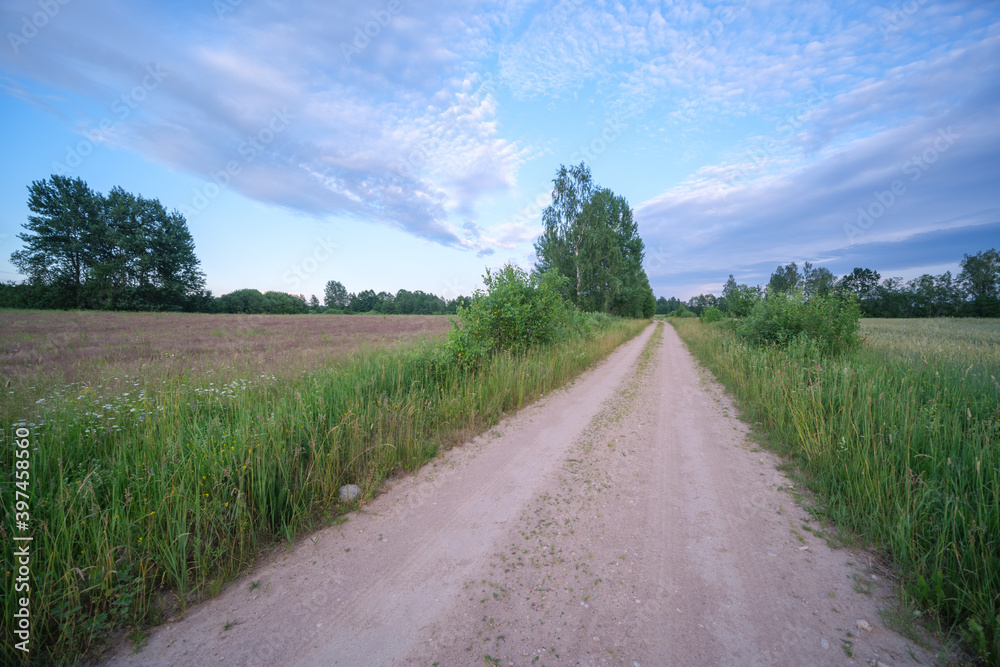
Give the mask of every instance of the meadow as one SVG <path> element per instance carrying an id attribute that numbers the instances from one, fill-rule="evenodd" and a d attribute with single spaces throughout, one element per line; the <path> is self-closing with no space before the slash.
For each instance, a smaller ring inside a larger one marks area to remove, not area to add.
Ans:
<path id="1" fill-rule="evenodd" d="M 862 319 L 860 348 L 833 356 L 819 358 L 795 351 L 753 347 L 737 339 L 730 322 L 707 324 L 695 319 L 670 318 L 684 342 L 738 400 L 745 419 L 753 423 L 762 442 L 794 460 L 816 496 L 815 512 L 894 563 L 899 576 L 900 609 L 886 611 L 886 621 L 905 632 L 912 632 L 916 617 L 935 619 L 937 629 L 963 637 L 967 647 L 992 664 L 1000 664 L 1000 382 L 1000 321 L 993 319 Z"/>
<path id="2" fill-rule="evenodd" d="M 293 315 L 284 316 L 72 311 L 39 311 L 0 310 L 0 381 L 6 387 L 0 394 L 0 415 L 24 415 L 36 401 L 81 383 L 93 386 L 101 383 L 109 393 L 127 392 L 125 377 L 150 382 L 186 374 L 215 374 L 224 382 L 265 373 L 281 378 L 286 371 L 294 375 L 309 366 L 317 366 L 368 345 L 383 347 L 400 343 L 442 338 L 450 328 L 448 316 L 327 316 Z"/>
<path id="3" fill-rule="evenodd" d="M 33 655 L 55 663 L 81 660 L 127 633 L 140 644 L 147 628 L 200 597 L 214 594 L 274 544 L 336 521 L 355 503 L 340 502 L 337 491 L 344 484 L 358 484 L 365 502 L 388 476 L 414 468 L 579 374 L 646 326 L 649 320 L 628 321 L 604 316 L 580 316 L 581 334 L 516 355 L 497 354 L 472 370 L 449 362 L 440 349 L 448 317 L 390 316 L 224 316 L 4 311 L 0 315 L 4 332 L 2 425 L 4 497 L 12 497 L 15 484 L 13 435 L 18 428 L 30 431 L 30 524 L 32 529 L 31 606 Z M 4 664 L 24 658 L 12 649 L 15 596 L 4 592 Z M 10 507 L 0 523 L 0 536 L 7 545 L 18 532 Z M 2 566 L 9 581 L 16 569 L 10 548 L 3 551 Z"/>

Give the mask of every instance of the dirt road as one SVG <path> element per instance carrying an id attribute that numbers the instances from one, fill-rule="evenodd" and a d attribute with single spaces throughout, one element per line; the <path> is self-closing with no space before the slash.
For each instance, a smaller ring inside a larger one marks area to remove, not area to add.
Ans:
<path id="1" fill-rule="evenodd" d="M 697 366 L 670 326 L 656 325 L 571 385 L 539 402 L 469 444 L 441 456 L 415 476 L 401 479 L 342 525 L 324 530 L 275 556 L 217 597 L 156 631 L 138 655 L 126 648 L 109 662 L 118 665 L 627 665 L 706 665 L 931 664 L 935 657 L 885 627 L 878 611 L 889 599 L 888 585 L 864 554 L 832 549 L 812 532 L 822 528 L 794 502 L 788 479 L 776 470 L 777 459 L 746 440 L 746 429 L 719 388 Z"/>

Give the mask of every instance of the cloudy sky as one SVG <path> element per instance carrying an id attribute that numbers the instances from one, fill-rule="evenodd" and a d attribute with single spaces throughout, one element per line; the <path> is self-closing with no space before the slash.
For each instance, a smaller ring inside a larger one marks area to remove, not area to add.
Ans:
<path id="1" fill-rule="evenodd" d="M 0 7 L 0 108 L 4 158 L 0 162 L 0 280 L 20 279 L 8 260 L 27 215 L 27 185 L 56 173 L 82 178 L 101 193 L 117 185 L 185 213 L 211 290 L 218 294 L 246 287 L 321 295 L 326 280 L 341 280 L 350 291 L 420 289 L 451 297 L 472 292 L 485 268 L 512 261 L 528 267 L 558 165 L 587 161 L 597 182 L 628 198 L 646 245 L 646 266 L 656 295 L 686 297 L 719 289 L 731 272 L 741 283 L 763 283 L 779 263 L 812 261 L 842 275 L 858 265 L 903 278 L 955 269 L 964 254 L 1000 246 L 1000 6 L 990 1 L 886 0 L 884 4 L 795 0 L 636 3 L 565 1 L 360 0 L 356 1 L 180 0 L 168 3 L 101 0 L 6 0 Z"/>

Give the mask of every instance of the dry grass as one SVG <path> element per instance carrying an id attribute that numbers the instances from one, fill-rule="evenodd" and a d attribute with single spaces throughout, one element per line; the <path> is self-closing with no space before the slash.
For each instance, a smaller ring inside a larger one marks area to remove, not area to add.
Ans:
<path id="1" fill-rule="evenodd" d="M 441 337 L 450 329 L 448 316 L 219 315 L 175 313 L 118 313 L 0 310 L 0 386 L 4 387 L 0 400 L 0 416 L 23 419 L 36 401 L 51 395 L 56 388 L 68 384 L 103 385 L 113 392 L 115 383 L 127 377 L 159 381 L 184 375 L 211 375 L 225 381 L 242 376 L 274 375 L 282 379 L 322 365 L 332 359 L 344 356 L 361 347 L 388 347 L 399 343 Z"/>

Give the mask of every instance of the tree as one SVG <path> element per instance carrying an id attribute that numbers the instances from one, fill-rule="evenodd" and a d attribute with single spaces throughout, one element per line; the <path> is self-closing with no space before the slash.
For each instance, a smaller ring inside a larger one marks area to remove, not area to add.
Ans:
<path id="1" fill-rule="evenodd" d="M 794 291 L 800 287 L 802 282 L 802 277 L 795 262 L 792 262 L 785 266 L 778 266 L 775 272 L 772 274 L 767 288 L 768 294 L 781 293 L 789 293 Z"/>
<path id="2" fill-rule="evenodd" d="M 535 244 L 536 255 L 539 259 L 536 270 L 539 274 L 553 268 L 572 280 L 572 296 L 574 303 L 581 290 L 581 269 L 579 259 L 586 237 L 588 218 L 583 215 L 584 209 L 593 196 L 594 186 L 589 168 L 583 162 L 568 168 L 561 165 L 553 182 L 552 202 L 543 212 L 543 233 Z"/>
<path id="3" fill-rule="evenodd" d="M 855 267 L 852 272 L 842 277 L 837 284 L 837 289 L 840 293 L 853 295 L 860 301 L 864 315 L 871 316 L 875 313 L 874 305 L 881 276 L 878 272 L 870 269 Z"/>
<path id="4" fill-rule="evenodd" d="M 836 284 L 836 277 L 830 270 L 825 267 L 813 268 L 811 262 L 805 262 L 802 273 L 804 294 L 805 298 L 808 299 L 814 296 L 825 296 L 833 292 Z"/>
<path id="5" fill-rule="evenodd" d="M 216 310 L 221 313 L 238 314 L 257 314 L 266 312 L 267 306 L 264 295 L 255 289 L 242 289 L 220 296 L 216 301 Z"/>
<path id="6" fill-rule="evenodd" d="M 569 279 L 566 296 L 582 310 L 611 313 L 629 317 L 652 316 L 656 306 L 642 262 L 644 255 L 644 244 L 638 234 L 632 211 L 626 199 L 594 184 L 588 167 L 583 163 L 570 167 L 560 166 L 553 184 L 552 202 L 543 212 L 543 233 L 534 245 L 538 259 L 534 272 L 541 274 L 553 269 Z"/>
<path id="7" fill-rule="evenodd" d="M 972 314 L 979 316 L 1000 316 L 1000 255 L 995 248 L 972 255 L 965 254 L 960 264 L 962 269 L 957 278 L 959 283 L 972 300 Z"/>
<path id="8" fill-rule="evenodd" d="M 359 313 L 367 313 L 375 310 L 378 304 L 378 299 L 374 290 L 364 290 L 356 294 L 349 295 L 349 299 L 348 308 L 350 312 Z"/>
<path id="9" fill-rule="evenodd" d="M 739 318 L 744 317 L 750 314 L 755 304 L 761 300 L 761 292 L 758 286 L 751 287 L 745 284 L 741 284 L 730 290 L 726 297 L 726 305 L 728 312 L 731 316 Z"/>
<path id="10" fill-rule="evenodd" d="M 324 294 L 324 304 L 329 308 L 344 308 L 349 304 L 348 294 L 343 284 L 337 281 L 330 280 L 326 284 Z"/>
<path id="11" fill-rule="evenodd" d="M 309 307 L 314 310 L 318 309 L 320 306 L 319 300 L 314 293 L 310 298 L 309 303 Z"/>
<path id="12" fill-rule="evenodd" d="M 33 233 L 18 235 L 28 246 L 12 254 L 12 263 L 34 283 L 48 285 L 59 294 L 55 305 L 112 309 L 181 310 L 204 288 L 204 279 L 184 217 L 176 211 L 168 213 L 159 201 L 130 194 L 119 187 L 113 188 L 107 197 L 93 191 L 81 180 L 55 175 L 49 181 L 35 181 L 29 188 L 29 209 L 33 212 L 24 228 Z"/>
<path id="13" fill-rule="evenodd" d="M 11 256 L 11 263 L 35 285 L 59 286 L 64 306 L 81 307 L 87 270 L 92 263 L 91 250 L 94 235 L 99 232 L 101 225 L 101 209 L 100 196 L 94 192 L 80 178 L 72 179 L 54 174 L 50 180 L 34 181 L 29 188 L 28 208 L 32 213 L 24 227 L 28 232 L 18 234 L 18 238 L 25 242 L 26 248 L 14 252 Z"/>

